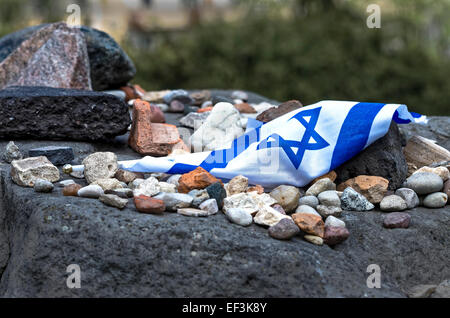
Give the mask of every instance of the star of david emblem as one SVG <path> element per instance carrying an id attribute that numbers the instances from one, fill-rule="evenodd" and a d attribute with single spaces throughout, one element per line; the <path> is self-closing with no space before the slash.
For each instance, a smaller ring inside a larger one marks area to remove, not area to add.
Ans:
<path id="1" fill-rule="evenodd" d="M 264 140 L 257 146 L 257 150 L 271 148 L 282 148 L 296 169 L 300 166 L 305 152 L 307 150 L 318 150 L 329 146 L 329 143 L 314 130 L 317 123 L 321 107 L 317 108 L 298 112 L 298 113 L 289 119 L 290 120 L 295 119 L 304 126 L 306 130 L 303 135 L 300 141 L 294 140 L 287 140 L 276 134 L 271 135 Z M 294 152 L 293 148 L 297 148 L 297 152 Z"/>

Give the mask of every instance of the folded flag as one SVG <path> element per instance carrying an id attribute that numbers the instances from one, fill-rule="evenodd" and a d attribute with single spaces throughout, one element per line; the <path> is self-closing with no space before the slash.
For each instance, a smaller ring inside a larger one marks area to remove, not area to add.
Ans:
<path id="1" fill-rule="evenodd" d="M 267 123 L 249 120 L 246 132 L 235 140 L 227 147 L 218 150 L 181 155 L 172 158 L 168 157 L 156 158 L 148 156 L 138 160 L 120 162 L 121 169 L 138 172 L 162 172 L 170 174 L 181 174 L 202 167 L 216 177 L 227 180 L 239 175 L 245 175 L 251 184 L 259 184 L 268 188 L 283 184 L 287 184 L 300 187 L 308 184 L 315 178 L 325 174 L 347 161 L 387 133 L 392 120 L 400 124 L 411 123 L 427 123 L 426 117 L 415 113 L 410 113 L 405 105 L 397 104 L 367 103 L 340 101 L 321 101 L 286 114 Z"/>

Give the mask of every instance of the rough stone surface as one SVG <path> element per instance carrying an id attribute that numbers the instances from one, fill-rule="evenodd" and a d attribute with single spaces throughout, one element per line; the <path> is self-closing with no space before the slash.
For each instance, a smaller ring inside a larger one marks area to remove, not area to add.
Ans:
<path id="1" fill-rule="evenodd" d="M 240 113 L 247 114 L 252 114 L 257 113 L 256 111 L 250 104 L 246 103 L 238 103 L 240 104 L 235 104 L 234 106 Z"/>
<path id="2" fill-rule="evenodd" d="M 131 122 L 127 105 L 121 100 L 110 94 L 82 90 L 41 87 L 10 87 L 0 91 L 0 139 L 22 139 L 26 138 L 33 139 L 103 141 L 125 133 Z"/>
<path id="3" fill-rule="evenodd" d="M 143 195 L 150 197 L 151 197 L 161 192 L 161 187 L 160 189 L 159 183 L 157 179 L 153 177 L 149 177 L 142 182 L 133 190 L 134 196 L 138 196 Z"/>
<path id="4" fill-rule="evenodd" d="M 290 213 L 294 211 L 297 207 L 300 196 L 300 192 L 297 187 L 285 185 L 280 185 L 274 189 L 270 192 L 270 196 L 274 198 L 283 208 L 287 212 L 285 213 Z"/>
<path id="5" fill-rule="evenodd" d="M 162 200 L 166 206 L 166 210 L 169 211 L 175 212 L 179 209 L 182 208 L 186 208 L 190 207 L 193 200 L 193 197 L 187 194 L 179 193 L 168 193 L 162 192 L 160 193 L 153 198 L 157 199 Z"/>
<path id="6" fill-rule="evenodd" d="M 285 114 L 303 107 L 303 105 L 297 100 L 291 100 L 286 102 L 285 102 L 276 107 L 272 107 L 258 115 L 256 119 L 263 122 L 268 122 L 281 116 Z"/>
<path id="7" fill-rule="evenodd" d="M 96 152 L 86 157 L 82 162 L 84 166 L 84 175 L 88 183 L 92 183 L 99 179 L 110 178 L 114 177 L 115 174 L 118 169 L 117 156 L 112 152 Z"/>
<path id="8" fill-rule="evenodd" d="M 55 23 L 37 31 L 28 39 L 24 41 L 7 57 L 0 64 L 0 88 L 4 88 L 10 86 L 42 86 L 60 88 L 67 88 L 91 90 L 91 82 L 88 56 L 84 37 L 78 28 L 70 28 L 64 23 Z"/>
<path id="9" fill-rule="evenodd" d="M 428 195 L 424 198 L 423 203 L 424 206 L 430 208 L 439 208 L 443 207 L 447 204 L 448 198 L 447 194 L 446 194 L 442 192 L 437 192 Z"/>
<path id="10" fill-rule="evenodd" d="M 406 188 L 400 188 L 395 191 L 395 195 L 400 196 L 405 202 L 407 206 L 407 209 L 411 209 L 417 207 L 419 204 L 419 200 L 418 196 L 412 189 Z"/>
<path id="11" fill-rule="evenodd" d="M 348 180 L 338 185 L 337 190 L 342 191 L 346 189 L 344 188 L 350 187 L 367 198 L 370 203 L 376 204 L 380 203 L 386 193 L 388 189 L 389 181 L 383 177 L 362 175 Z"/>
<path id="12" fill-rule="evenodd" d="M 245 176 L 239 175 L 230 180 L 225 188 L 227 192 L 227 195 L 230 196 L 234 194 L 245 192 L 248 186 L 248 180 Z"/>
<path id="13" fill-rule="evenodd" d="M 7 163 L 11 163 L 14 160 L 19 160 L 23 158 L 23 156 L 18 147 L 13 141 L 10 141 L 7 145 L 5 149 L 5 151 L 2 157 L 2 159 L 6 161 Z"/>
<path id="14" fill-rule="evenodd" d="M 306 191 L 305 195 L 308 196 L 317 196 L 322 192 L 329 190 L 336 190 L 336 184 L 334 184 L 331 180 L 327 178 L 322 178 L 324 179 L 320 179 L 315 183 Z"/>
<path id="15" fill-rule="evenodd" d="M 437 286 L 436 285 L 428 284 L 423 284 L 419 285 L 416 285 L 409 289 L 407 293 L 409 298 L 427 298 L 435 291 Z"/>
<path id="16" fill-rule="evenodd" d="M 350 234 L 347 228 L 343 227 L 340 227 L 329 226 L 325 227 L 325 231 L 323 237 L 325 245 L 326 244 L 332 246 L 339 244 L 346 240 L 350 235 Z"/>
<path id="17" fill-rule="evenodd" d="M 252 224 L 253 223 L 253 219 L 250 213 L 240 208 L 229 208 L 224 212 L 226 216 L 229 221 L 238 225 L 244 226 L 248 226 Z"/>
<path id="18" fill-rule="evenodd" d="M 299 199 L 299 206 L 303 205 L 307 205 L 313 208 L 316 208 L 318 204 L 319 206 L 319 201 L 317 197 L 315 196 L 304 196 Z"/>
<path id="19" fill-rule="evenodd" d="M 415 191 L 418 195 L 422 195 L 431 193 L 441 191 L 443 187 L 443 183 L 442 179 L 437 175 L 433 173 L 427 172 L 421 172 L 412 175 L 405 181 L 404 187 L 409 188 Z"/>
<path id="20" fill-rule="evenodd" d="M 131 60 L 115 41 L 107 34 L 101 31 L 91 28 L 85 26 L 81 26 L 80 30 L 83 34 L 86 42 L 88 56 L 89 58 L 90 72 L 93 89 L 98 90 L 104 90 L 110 88 L 118 88 L 124 85 L 133 78 L 136 72 L 135 66 Z M 43 24 L 41 25 L 29 27 L 8 35 L 0 39 L 0 61 L 4 59 L 26 40 L 30 38 L 35 31 L 49 26 L 49 24 Z"/>
<path id="21" fill-rule="evenodd" d="M 59 171 L 46 157 L 40 156 L 42 157 L 35 157 L 12 161 L 11 166 L 11 177 L 13 181 L 17 184 L 21 186 L 28 187 L 33 187 L 35 179 L 43 179 L 48 181 L 53 182 L 59 181 L 60 177 Z"/>
<path id="22" fill-rule="evenodd" d="M 105 194 L 101 196 L 100 195 L 99 199 L 101 202 L 109 206 L 115 207 L 120 209 L 124 209 L 128 202 L 128 200 L 126 199 L 124 199 L 112 194 Z"/>
<path id="23" fill-rule="evenodd" d="M 30 149 L 27 156 L 32 157 L 45 156 L 51 162 L 55 165 L 59 165 L 70 164 L 74 158 L 73 150 L 71 147 L 51 146 L 44 147 L 31 149 Z"/>
<path id="24" fill-rule="evenodd" d="M 324 227 L 325 229 L 324 223 L 321 217 L 312 214 L 304 213 L 293 213 L 292 218 L 297 225 L 303 232 L 317 236 L 322 237 L 324 236 Z"/>
<path id="25" fill-rule="evenodd" d="M 212 184 L 220 181 L 204 169 L 199 167 L 194 170 L 188 173 L 182 175 L 178 181 L 178 191 L 181 193 L 187 193 L 194 189 L 202 189 L 206 188 Z"/>
<path id="26" fill-rule="evenodd" d="M 160 190 L 161 192 L 174 193 L 176 192 L 176 188 L 178 188 L 173 184 L 165 182 L 159 182 Z"/>
<path id="27" fill-rule="evenodd" d="M 383 226 L 386 228 L 408 228 L 411 220 L 411 216 L 407 213 L 398 212 L 395 212 L 387 214 L 383 217 Z"/>
<path id="28" fill-rule="evenodd" d="M 368 201 L 365 197 L 349 187 L 344 190 L 342 195 L 341 198 L 341 206 L 343 210 L 356 211 L 368 211 L 374 209 L 374 205 Z"/>
<path id="29" fill-rule="evenodd" d="M 431 140 L 422 136 L 414 136 L 409 139 L 406 145 L 403 150 L 404 155 L 406 160 L 409 164 L 419 168 L 430 165 L 437 162 L 446 161 L 450 160 L 450 151 L 436 144 L 435 144 L 434 140 Z M 447 140 L 449 137 L 447 135 Z"/>
<path id="30" fill-rule="evenodd" d="M 436 288 L 433 294 L 432 293 L 432 298 L 450 298 L 450 279 L 447 279 L 439 284 Z"/>
<path id="31" fill-rule="evenodd" d="M 299 228 L 292 219 L 293 218 L 283 218 L 277 223 L 269 228 L 268 231 L 269 235 L 273 238 L 281 240 L 288 240 L 300 233 L 300 229 Z"/>
<path id="32" fill-rule="evenodd" d="M 290 219 L 290 217 L 282 214 L 273 208 L 267 205 L 263 205 L 258 211 L 254 217 L 253 221 L 257 224 L 265 226 L 273 226 L 278 223 L 281 219 L 288 218 Z"/>
<path id="33" fill-rule="evenodd" d="M 263 187 L 260 185 L 256 185 L 254 186 L 249 186 L 246 190 L 246 192 L 252 192 L 254 191 L 258 193 L 259 194 L 265 193 L 264 192 L 264 187 Z"/>
<path id="34" fill-rule="evenodd" d="M 50 181 L 42 179 L 36 179 L 34 182 L 34 189 L 36 192 L 47 193 L 52 192 L 54 187 L 53 185 Z"/>
<path id="35" fill-rule="evenodd" d="M 337 176 L 336 183 L 339 184 L 349 179 L 362 175 L 379 176 L 389 180 L 389 189 L 394 190 L 400 187 L 407 175 L 408 168 L 402 150 L 402 143 L 401 136 L 399 132 L 397 124 L 393 122 L 390 127 L 388 133 L 365 149 L 347 162 L 335 169 Z"/>
<path id="36" fill-rule="evenodd" d="M 428 124 L 418 123 L 414 123 L 398 125 L 402 135 L 402 145 L 405 146 L 412 137 L 417 136 L 421 136 L 437 142 L 437 145 L 441 146 L 450 151 L 450 117 L 446 116 L 428 116 Z"/>
<path id="37" fill-rule="evenodd" d="M 402 211 L 406 209 L 407 209 L 407 205 L 405 201 L 400 196 L 396 195 L 391 195 L 384 197 L 380 203 L 380 209 L 383 211 L 393 212 L 398 211 Z"/>

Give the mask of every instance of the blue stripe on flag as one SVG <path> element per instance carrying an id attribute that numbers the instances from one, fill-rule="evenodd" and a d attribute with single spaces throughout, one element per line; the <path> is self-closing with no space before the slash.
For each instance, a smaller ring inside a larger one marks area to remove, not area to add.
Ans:
<path id="1" fill-rule="evenodd" d="M 187 173 L 197 168 L 197 166 L 188 164 L 180 163 L 176 163 L 170 170 L 165 173 L 170 174 L 182 174 Z"/>
<path id="2" fill-rule="evenodd" d="M 340 131 L 336 145 L 333 154 L 330 167 L 331 171 L 353 157 L 363 150 L 368 140 L 372 124 L 376 116 L 385 104 L 379 103 L 358 103 L 352 107 L 344 121 Z"/>

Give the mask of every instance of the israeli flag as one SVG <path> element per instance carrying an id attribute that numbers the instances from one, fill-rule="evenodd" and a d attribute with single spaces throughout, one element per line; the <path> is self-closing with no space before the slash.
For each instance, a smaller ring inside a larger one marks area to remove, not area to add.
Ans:
<path id="1" fill-rule="evenodd" d="M 265 124 L 255 120 L 249 120 L 246 132 L 231 143 L 228 147 L 218 150 L 181 155 L 172 158 L 168 157 L 156 158 L 147 156 L 142 159 L 120 163 L 122 169 L 138 172 L 162 172 L 170 174 L 184 174 L 201 166 L 213 175 L 226 181 L 238 175 L 245 175 L 251 184 L 259 184 L 270 189 L 283 183 L 300 187 L 307 185 L 315 178 L 323 175 L 339 166 L 353 157 L 387 133 L 392 120 L 401 124 L 413 122 L 418 123 L 427 123 L 426 117 L 415 113 L 410 113 L 405 105 L 397 104 L 367 103 L 343 101 L 321 101 L 286 114 Z"/>

